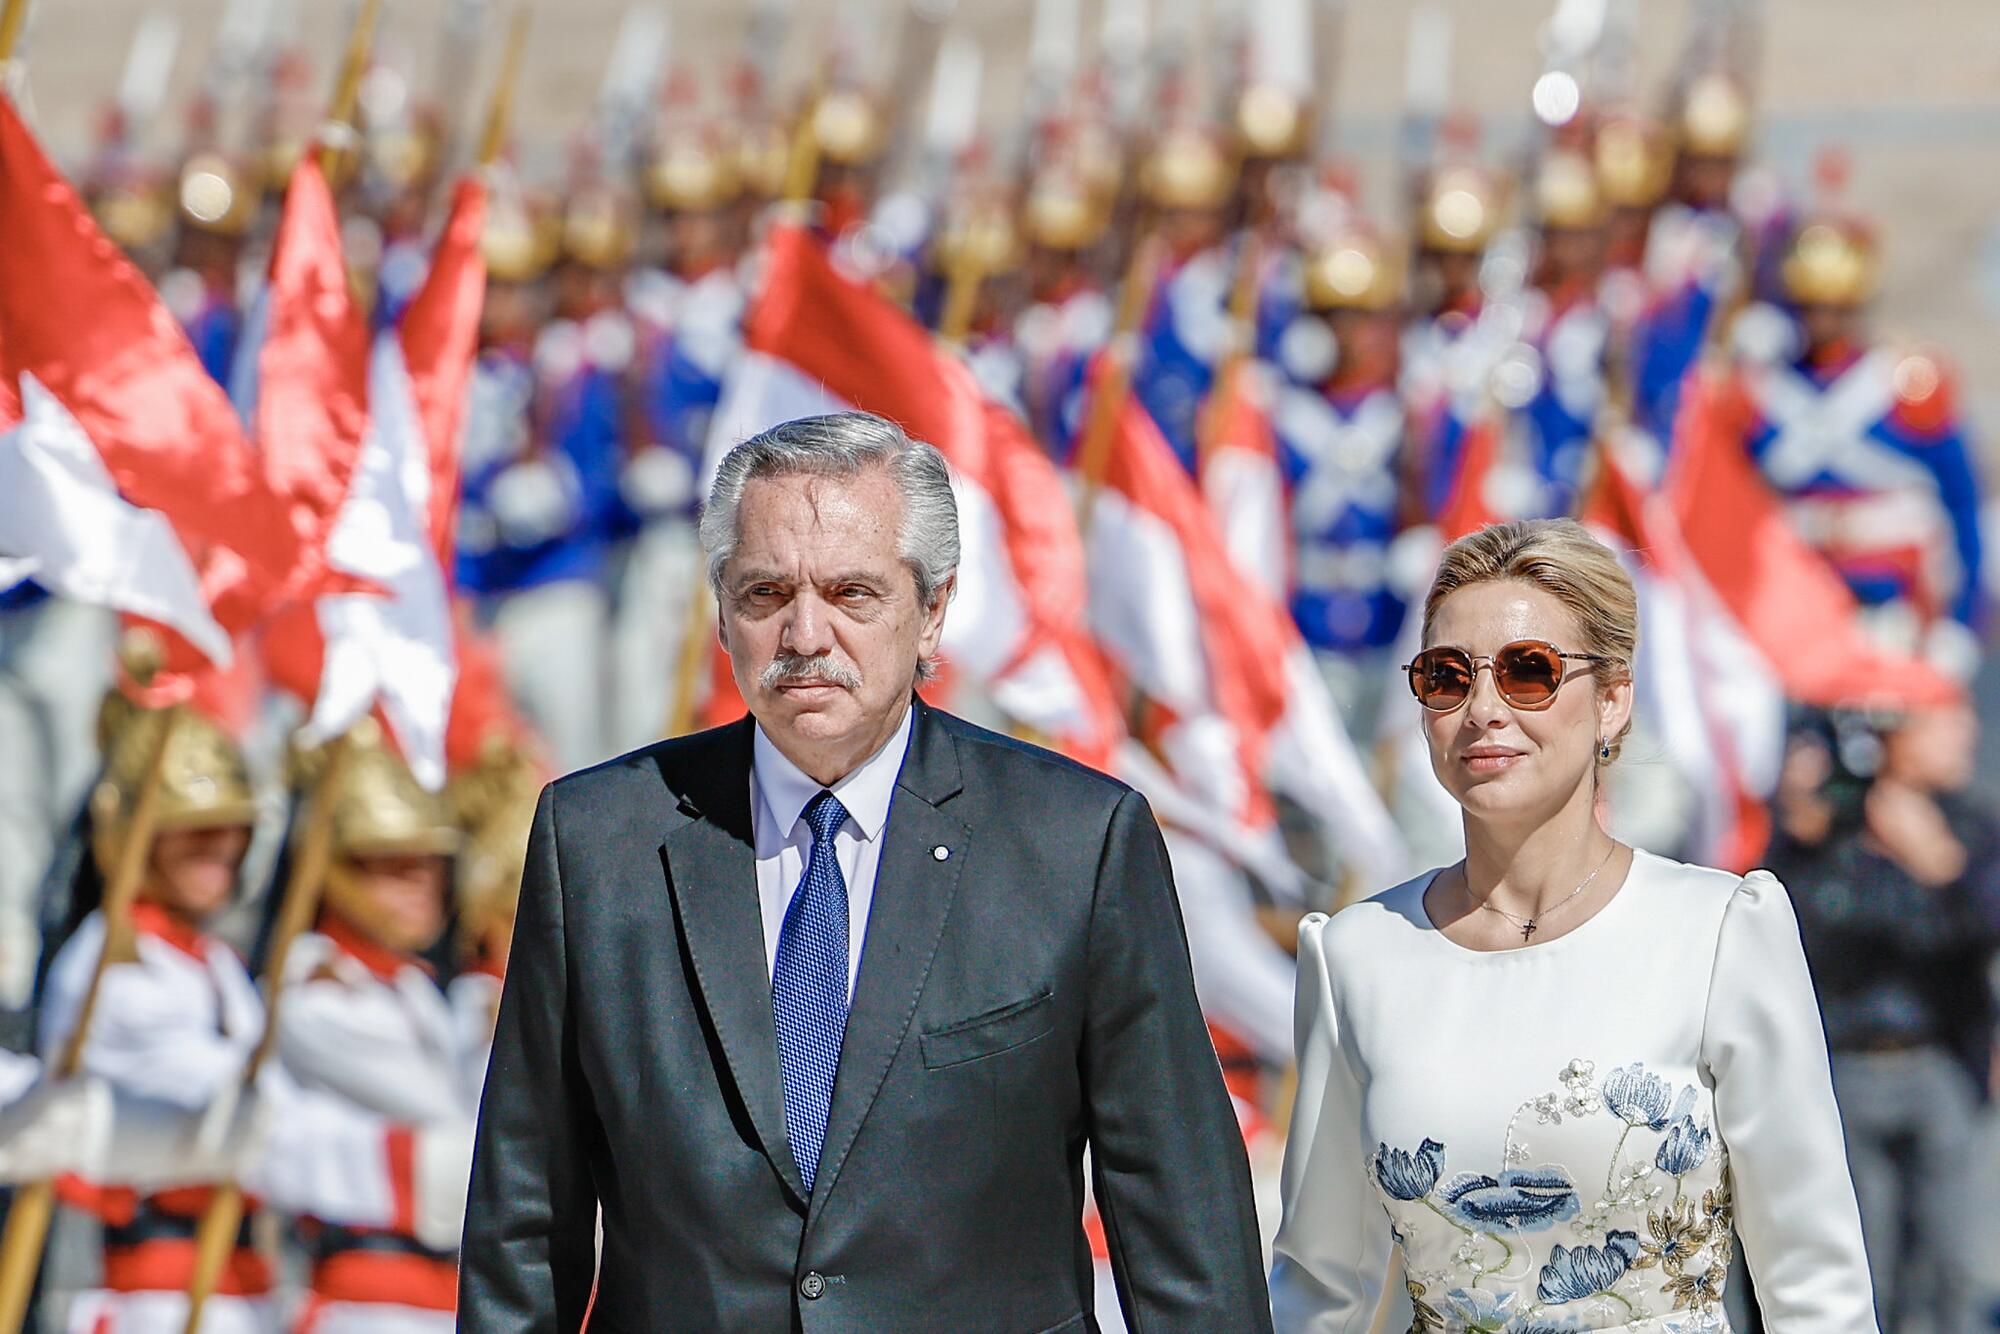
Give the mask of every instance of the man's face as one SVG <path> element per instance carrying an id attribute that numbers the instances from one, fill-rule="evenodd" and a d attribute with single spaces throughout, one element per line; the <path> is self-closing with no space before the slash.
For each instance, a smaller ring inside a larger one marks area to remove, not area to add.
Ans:
<path id="1" fill-rule="evenodd" d="M 151 898 L 182 919 L 198 924 L 209 920 L 229 904 L 235 892 L 238 873 L 249 846 L 251 833 L 247 826 L 230 825 L 215 828 L 161 832 L 155 836 L 150 856 L 148 891 Z"/>
<path id="2" fill-rule="evenodd" d="M 418 953 L 434 944 L 446 926 L 448 862 L 442 855 L 397 853 L 344 857 L 334 867 L 327 884 L 329 905 L 382 945 L 404 953 Z"/>
<path id="3" fill-rule="evenodd" d="M 721 639 L 731 658 L 732 675 L 752 714 L 783 753 L 820 782 L 835 782 L 881 746 L 899 725 L 921 660 L 934 653 L 941 637 L 946 599 L 942 589 L 933 606 L 921 605 L 913 573 L 897 553 L 904 508 L 896 485 L 884 469 L 870 468 L 849 479 L 798 475 L 756 479 L 746 485 L 739 508 L 737 548 L 722 572 Z"/>

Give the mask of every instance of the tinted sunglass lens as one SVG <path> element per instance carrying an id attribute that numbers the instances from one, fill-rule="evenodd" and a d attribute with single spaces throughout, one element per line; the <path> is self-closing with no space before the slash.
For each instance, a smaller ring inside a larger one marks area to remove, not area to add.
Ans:
<path id="1" fill-rule="evenodd" d="M 1463 655 L 1444 650 L 1427 650 L 1412 663 L 1411 676 L 1413 689 L 1419 700 L 1427 707 L 1441 710 L 1455 707 L 1469 695 L 1472 682 L 1472 663 Z"/>
<path id="2" fill-rule="evenodd" d="M 1501 693 L 1514 703 L 1528 705 L 1543 704 L 1554 697 L 1561 678 L 1561 660 L 1553 651 L 1541 646 L 1509 645 L 1496 655 L 1495 668 Z"/>

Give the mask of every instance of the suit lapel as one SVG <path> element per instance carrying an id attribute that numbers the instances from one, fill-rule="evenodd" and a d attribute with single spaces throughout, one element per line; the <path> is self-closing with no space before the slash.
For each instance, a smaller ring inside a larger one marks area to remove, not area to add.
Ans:
<path id="1" fill-rule="evenodd" d="M 962 789 L 955 741 L 918 700 L 911 739 L 886 826 L 857 981 L 847 1023 L 808 1225 L 830 1194 L 856 1136 L 906 1035 L 952 904 L 963 865 L 972 852 L 970 832 L 945 806 Z M 947 852 L 941 861 L 934 852 L 941 847 Z"/>
<path id="2" fill-rule="evenodd" d="M 750 797 L 751 725 L 747 720 L 713 734 L 714 755 L 696 757 L 668 780 L 689 820 L 666 837 L 661 853 L 705 1007 L 763 1151 L 790 1190 L 802 1202 L 808 1197 L 789 1148 L 783 1111 L 781 1079 L 757 885 Z"/>

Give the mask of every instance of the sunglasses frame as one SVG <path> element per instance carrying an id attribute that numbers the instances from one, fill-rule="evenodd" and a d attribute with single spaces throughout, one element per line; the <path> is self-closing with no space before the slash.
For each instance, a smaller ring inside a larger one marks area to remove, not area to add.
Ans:
<path id="1" fill-rule="evenodd" d="M 1587 653 L 1565 652 L 1552 642 L 1535 639 L 1521 639 L 1504 644 L 1494 655 L 1477 655 L 1447 646 L 1424 650 L 1403 667 L 1414 697 L 1427 712 L 1445 714 L 1466 706 L 1470 701 L 1480 668 L 1483 664 L 1493 675 L 1496 692 L 1510 708 L 1528 711 L 1543 711 L 1552 707 L 1562 686 L 1579 672 L 1571 672 L 1564 664 L 1568 661 L 1581 661 L 1596 665 L 1611 661 L 1607 656 Z M 1547 698 L 1537 703 L 1525 703 L 1514 700 L 1502 684 L 1494 659 L 1510 650 L 1525 646 L 1548 650 L 1558 661 L 1559 671 Z M 1448 652 L 1460 654 L 1469 661 L 1472 681 L 1464 697 L 1449 705 L 1440 707 L 1428 703 L 1418 688 L 1417 675 L 1418 662 L 1430 652 Z"/>

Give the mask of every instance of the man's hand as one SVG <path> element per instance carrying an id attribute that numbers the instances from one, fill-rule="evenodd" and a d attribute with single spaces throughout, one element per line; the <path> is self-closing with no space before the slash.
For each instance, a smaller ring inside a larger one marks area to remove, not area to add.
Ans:
<path id="1" fill-rule="evenodd" d="M 1952 832 L 1941 809 L 1928 793 L 1904 781 L 1884 776 L 1873 782 L 1865 799 L 1865 815 L 1868 831 L 1894 861 L 1924 885 L 1934 888 L 1949 884 L 1965 872 L 1968 852 Z"/>

